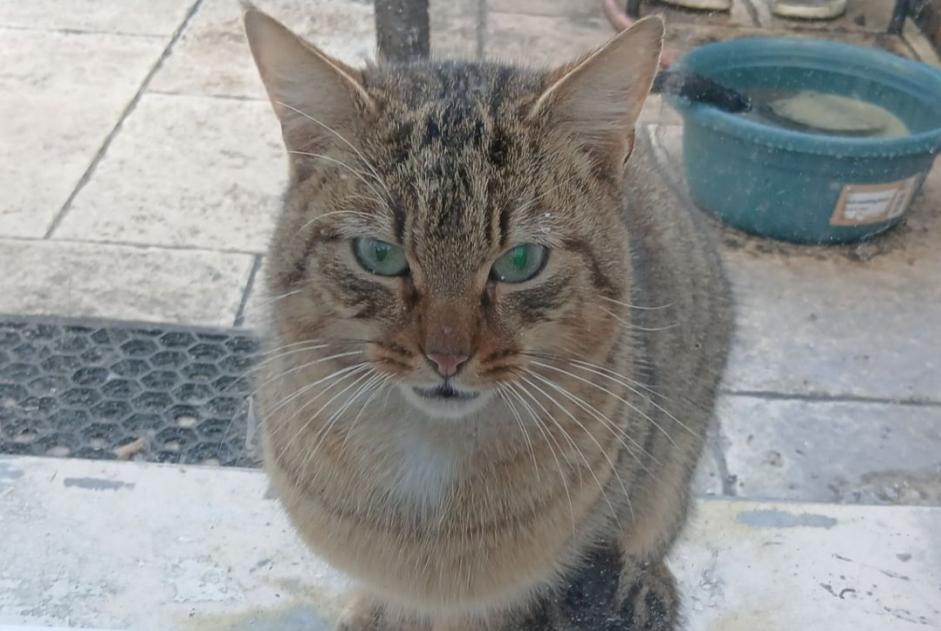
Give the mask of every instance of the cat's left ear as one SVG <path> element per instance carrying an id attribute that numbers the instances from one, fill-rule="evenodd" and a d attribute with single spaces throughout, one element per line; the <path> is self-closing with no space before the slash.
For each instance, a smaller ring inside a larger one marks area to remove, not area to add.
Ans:
<path id="1" fill-rule="evenodd" d="M 289 150 L 301 153 L 322 151 L 326 145 L 339 139 L 352 137 L 355 133 L 358 114 L 370 113 L 375 106 L 363 86 L 361 73 L 326 54 L 302 39 L 274 19 L 245 3 L 244 22 L 247 38 L 261 77 L 276 112 L 281 121 L 284 140 Z"/>
<path id="2" fill-rule="evenodd" d="M 659 17 L 653 16 L 639 21 L 579 63 L 549 75 L 548 84 L 532 108 L 531 117 L 548 116 L 553 124 L 565 130 L 593 156 L 601 167 L 620 169 L 629 155 L 633 144 L 634 127 L 658 69 L 664 33 L 664 23 Z"/>

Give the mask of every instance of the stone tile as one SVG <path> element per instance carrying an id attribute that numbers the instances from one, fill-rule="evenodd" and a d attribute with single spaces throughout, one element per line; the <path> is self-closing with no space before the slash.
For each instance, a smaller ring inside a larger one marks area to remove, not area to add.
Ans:
<path id="1" fill-rule="evenodd" d="M 657 124 L 677 126 L 681 124 L 682 120 L 678 112 L 659 94 L 651 94 L 645 102 L 638 120 L 638 124 L 642 125 L 651 124 Z"/>
<path id="2" fill-rule="evenodd" d="M 941 268 L 941 257 L 910 261 L 907 257 L 883 257 L 863 262 L 821 253 L 810 255 L 774 253 L 765 254 L 727 248 L 724 254 L 727 271 L 732 281 L 738 307 L 738 329 L 727 375 L 727 384 L 731 390 L 840 395 L 894 399 L 937 400 L 941 391 L 941 358 L 936 350 L 941 348 L 941 285 L 937 281 L 937 270 Z"/>
<path id="3" fill-rule="evenodd" d="M 231 326 L 253 258 L 249 255 L 201 251 L 23 240 L 0 240 L 0 268 L 5 272 L 0 278 L 0 313 L 82 316 L 220 326 Z"/>
<path id="4" fill-rule="evenodd" d="M 243 317 L 241 325 L 246 328 L 262 330 L 268 320 L 268 314 L 270 309 L 277 301 L 276 297 L 270 297 L 266 287 L 266 258 L 263 258 L 260 266 L 256 273 L 243 310 Z"/>
<path id="5" fill-rule="evenodd" d="M 718 439 L 717 429 L 714 425 L 710 430 L 707 440 L 707 444 L 696 469 L 692 484 L 694 494 L 698 496 L 719 496 L 723 495 L 722 475 L 716 458 Z"/>
<path id="6" fill-rule="evenodd" d="M 725 380 L 731 390 L 805 394 L 845 395 L 891 399 L 941 400 L 941 361 L 936 350 L 941 347 L 941 285 L 938 281 L 941 257 L 937 244 L 941 236 L 941 218 L 936 211 L 941 195 L 941 167 L 934 168 L 905 223 L 884 235 L 864 244 L 828 247 L 800 246 L 749 236 L 729 227 L 720 227 L 726 268 L 735 290 L 739 328 Z M 653 130 L 657 145 L 664 150 L 664 173 L 678 178 L 677 185 L 683 189 L 681 158 L 681 127 L 662 125 Z"/>
<path id="7" fill-rule="evenodd" d="M 614 35 L 612 28 L 603 17 L 588 17 L 580 18 L 502 13 L 493 12 L 488 15 L 485 49 L 485 59 L 516 63 L 537 68 L 547 68 L 569 62 L 605 43 Z"/>
<path id="8" fill-rule="evenodd" d="M 74 188 L 164 47 L 163 41 L 153 38 L 0 29 L 0 191 L 0 236 L 41 237 Z"/>
<path id="9" fill-rule="evenodd" d="M 535 0 L 486 0 L 488 11 L 498 13 L 509 13 L 560 17 L 604 17 L 601 0 Z"/>
<path id="10" fill-rule="evenodd" d="M 478 5 L 485 0 L 430 0 L 430 41 L 432 57 L 443 59 L 453 59 L 476 60 L 478 55 L 478 32 L 480 28 Z"/>
<path id="11" fill-rule="evenodd" d="M 155 91 L 207 95 L 220 95 L 264 98 L 265 94 L 244 36 L 239 5 L 233 0 L 205 0 L 176 44 L 149 87 Z M 255 4 L 327 52 L 354 66 L 361 66 L 375 55 L 375 34 L 372 3 L 366 0 L 261 0 Z"/>
<path id="12" fill-rule="evenodd" d="M 935 49 L 931 42 L 913 21 L 909 18 L 907 19 L 903 28 L 903 39 L 911 46 L 919 60 L 937 67 L 941 67 L 941 57 Z"/>
<path id="13" fill-rule="evenodd" d="M 184 18 L 194 0 L 126 0 L 103 2 L 99 0 L 69 0 L 67 8 L 60 0 L 31 0 L 27 2 L 0 2 L 0 26 L 35 29 L 56 29 L 150 35 L 168 35 L 174 32 Z"/>
<path id="14" fill-rule="evenodd" d="M 778 400 L 733 396 L 725 399 L 722 408 L 722 438 L 728 468 L 738 497 L 854 503 L 941 505 L 941 406 L 918 406 L 869 403 Z"/>
<path id="15" fill-rule="evenodd" d="M 760 26 L 768 28 L 810 30 L 834 32 L 885 32 L 890 20 L 895 2 L 891 0 L 849 0 L 844 14 L 832 20 L 805 20 L 781 18 L 772 13 L 771 8 L 773 0 L 747 0 L 752 6 Z"/>
<path id="16" fill-rule="evenodd" d="M 88 184 L 81 190 L 53 237 L 92 241 L 103 241 L 260 252 L 265 248 L 287 179 L 287 166 L 276 117 L 267 102 L 200 97 L 146 94 L 127 120 Z"/>
<path id="17" fill-rule="evenodd" d="M 49 458 L 0 457 L 0 513 L 4 518 L 4 536 L 18 544 L 0 546 L 0 561 L 5 573 L 0 618 L 12 625 L 96 628 L 324 631 L 335 628 L 336 617 L 349 603 L 356 586 L 308 550 L 298 538 L 279 502 L 270 501 L 268 476 L 256 470 Z M 839 506 L 791 502 L 771 503 L 712 499 L 693 502 L 688 523 L 668 559 L 682 597 L 683 628 L 689 631 L 720 631 L 804 629 L 834 631 L 904 631 L 937 629 L 941 623 L 937 595 L 941 577 L 936 541 L 941 522 L 941 509 L 893 506 Z"/>

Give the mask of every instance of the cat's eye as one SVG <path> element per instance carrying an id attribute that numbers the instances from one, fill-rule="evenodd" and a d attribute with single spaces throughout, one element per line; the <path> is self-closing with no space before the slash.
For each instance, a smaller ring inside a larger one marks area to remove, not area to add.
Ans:
<path id="1" fill-rule="evenodd" d="M 389 276 L 397 276 L 405 274 L 409 268 L 403 251 L 399 246 L 375 239 L 367 238 L 353 239 L 353 251 L 358 262 L 368 271 L 376 275 Z"/>
<path id="2" fill-rule="evenodd" d="M 548 249 L 541 245 L 529 243 L 513 247 L 498 258 L 492 267 L 491 276 L 497 281 L 509 283 L 520 283 L 531 279 L 542 271 L 548 256 Z"/>

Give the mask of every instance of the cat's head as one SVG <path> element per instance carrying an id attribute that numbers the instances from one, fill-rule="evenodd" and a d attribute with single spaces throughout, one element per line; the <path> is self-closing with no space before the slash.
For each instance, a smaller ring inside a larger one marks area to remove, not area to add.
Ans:
<path id="1" fill-rule="evenodd" d="M 372 368 L 396 381 L 407 399 L 431 417 L 456 418 L 477 410 L 502 389 L 541 383 L 528 369 L 533 361 L 561 356 L 600 361 L 623 337 L 620 306 L 632 284 L 623 218 L 622 172 L 632 147 L 634 126 L 658 66 L 664 27 L 659 19 L 645 19 L 581 61 L 546 73 L 488 64 L 431 61 L 405 65 L 382 63 L 358 71 L 326 55 L 262 13 L 249 8 L 245 26 L 258 68 L 281 124 L 291 163 L 291 182 L 270 251 L 269 272 L 273 327 L 279 345 L 322 339 L 332 352 L 359 348 Z"/>

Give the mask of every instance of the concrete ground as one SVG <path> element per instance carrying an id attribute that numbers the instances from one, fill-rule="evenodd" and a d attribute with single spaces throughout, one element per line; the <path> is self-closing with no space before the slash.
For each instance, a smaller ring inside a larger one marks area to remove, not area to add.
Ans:
<path id="1" fill-rule="evenodd" d="M 259 275 L 285 175 L 285 158 L 276 121 L 263 95 L 240 30 L 240 14 L 236 0 L 82 0 L 66 11 L 56 1 L 0 2 L 0 270 L 0 313 L 81 316 L 219 326 L 256 326 L 264 320 Z M 783 245 L 723 229 L 723 255 L 738 300 L 739 328 L 719 410 L 719 423 L 697 485 L 701 494 L 751 500 L 941 506 L 941 203 L 941 167 L 935 166 L 908 220 L 891 234 L 860 246 L 823 248 Z M 435 54 L 548 65 L 565 60 L 605 41 L 612 33 L 595 0 L 432 0 L 432 37 Z M 826 24 L 796 23 L 772 17 L 765 0 L 735 0 L 732 12 L 721 16 L 694 16 L 644 2 L 645 11 L 667 13 L 671 46 L 681 49 L 716 39 L 771 33 L 830 38 L 880 48 L 937 65 L 938 57 L 910 22 L 901 37 L 884 35 L 892 3 L 887 0 L 850 0 L 847 16 Z M 256 3 L 347 62 L 358 64 L 373 55 L 374 30 L 369 0 L 260 0 Z M 644 132 L 654 138 L 665 173 L 682 189 L 680 120 L 655 96 L 643 113 Z M 820 510 L 890 521 L 900 515 L 936 515 L 902 510 L 833 507 Z"/>
<path id="2" fill-rule="evenodd" d="M 300 544 L 260 472 L 233 468 L 182 467 L 153 464 L 0 456 L 0 526 L 4 539 L 23 543 L 0 547 L 0 631 L 10 631 L 3 624 L 30 625 L 29 631 L 55 631 L 48 626 L 149 631 L 326 631 L 348 601 L 351 585 Z M 853 506 L 701 498 L 694 504 L 691 521 L 668 559 L 684 595 L 685 631 L 789 631 L 797 629 L 836 631 L 918 631 L 941 628 L 941 566 L 934 540 L 941 523 L 941 507 Z"/>

